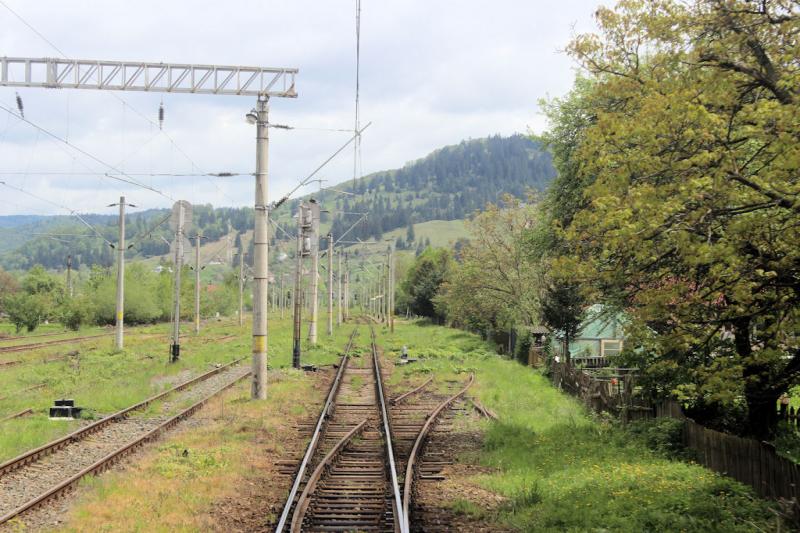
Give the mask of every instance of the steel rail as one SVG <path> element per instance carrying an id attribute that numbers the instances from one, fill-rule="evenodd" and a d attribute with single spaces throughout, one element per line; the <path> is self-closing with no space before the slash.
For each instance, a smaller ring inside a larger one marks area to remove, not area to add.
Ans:
<path id="1" fill-rule="evenodd" d="M 293 504 L 306 470 L 318 446 L 323 427 L 329 416 L 342 381 L 343 375 L 349 360 L 350 353 L 358 328 L 356 327 L 352 332 L 344 351 L 338 370 L 332 383 L 325 403 L 319 417 L 310 441 L 283 509 L 280 519 L 276 528 L 276 533 L 281 533 L 286 525 Z"/>
<path id="2" fill-rule="evenodd" d="M 467 385 L 458 392 L 443 402 L 428 416 L 427 420 L 421 429 L 415 442 L 408 459 L 404 481 L 403 504 L 403 512 L 405 532 L 409 532 L 410 522 L 410 503 L 413 486 L 417 456 L 421 450 L 429 431 L 442 411 L 467 391 L 474 382 L 474 374 L 471 374 Z"/>
<path id="3" fill-rule="evenodd" d="M 434 377 L 430 377 L 429 379 L 419 386 L 390 400 L 391 405 L 396 405 L 404 400 L 408 397 L 420 391 L 433 381 Z"/>
<path id="4" fill-rule="evenodd" d="M 221 372 L 242 361 L 247 358 L 240 358 L 182 383 L 173 388 L 158 394 L 92 423 L 62 437 L 31 450 L 0 464 L 0 476 L 4 475 L 54 452 L 70 443 L 81 440 L 90 434 L 126 416 L 133 411 L 141 409 L 156 401 L 160 400 L 168 395 L 182 390 Z"/>
<path id="5" fill-rule="evenodd" d="M 3 524 L 25 512 L 66 491 L 75 485 L 85 476 L 100 473 L 108 468 L 114 463 L 144 444 L 156 438 L 181 421 L 191 416 L 201 408 L 211 399 L 249 376 L 250 371 L 233 380 L 221 388 L 174 416 L 144 435 L 128 443 L 44 493 L 32 499 L 0 518 L 0 524 Z"/>
<path id="6" fill-rule="evenodd" d="M 325 470 L 331 463 L 334 459 L 354 437 L 362 432 L 366 426 L 367 420 L 364 420 L 347 433 L 327 454 L 318 465 L 310 477 L 297 503 L 290 527 L 291 533 L 300 533 L 303 521 L 310 502 L 310 496 L 315 489 L 318 482 Z"/>
<path id="7" fill-rule="evenodd" d="M 17 345 L 0 347 L 0 353 L 10 353 L 41 348 L 54 345 L 65 344 L 72 342 L 81 342 L 87 340 L 91 340 L 114 335 L 114 332 L 80 337 L 75 337 L 67 339 L 62 339 Z"/>
<path id="8" fill-rule="evenodd" d="M 388 465 L 391 481 L 394 510 L 394 514 L 395 530 L 401 533 L 409 533 L 409 523 L 405 516 L 405 510 L 402 506 L 402 501 L 400 495 L 396 463 L 393 449 L 391 428 L 385 398 L 385 393 L 383 388 L 375 334 L 373 326 L 370 323 L 371 345 L 374 368 L 376 375 L 376 382 L 377 394 L 380 401 L 381 416 L 388 461 Z"/>

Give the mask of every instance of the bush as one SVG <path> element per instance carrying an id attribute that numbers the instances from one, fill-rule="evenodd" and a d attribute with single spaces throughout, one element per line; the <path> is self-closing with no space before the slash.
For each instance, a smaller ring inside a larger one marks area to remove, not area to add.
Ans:
<path id="1" fill-rule="evenodd" d="M 68 300 L 62 307 L 60 321 L 65 327 L 76 332 L 86 321 L 89 314 L 84 303 L 76 300 Z"/>
<path id="2" fill-rule="evenodd" d="M 17 334 L 24 328 L 31 332 L 35 330 L 44 318 L 48 307 L 46 299 L 43 295 L 34 294 L 30 294 L 22 292 L 6 298 L 5 305 L 11 323 L 15 325 Z"/>
<path id="3" fill-rule="evenodd" d="M 524 331 L 518 334 L 514 355 L 516 360 L 523 365 L 527 365 L 529 360 L 529 354 L 532 344 L 532 336 L 528 331 Z"/>
<path id="4" fill-rule="evenodd" d="M 650 420 L 641 420 L 633 422 L 627 426 L 627 435 L 632 436 L 654 451 L 668 458 L 688 458 L 690 454 L 683 444 L 683 421 L 671 418 L 658 418 Z"/>

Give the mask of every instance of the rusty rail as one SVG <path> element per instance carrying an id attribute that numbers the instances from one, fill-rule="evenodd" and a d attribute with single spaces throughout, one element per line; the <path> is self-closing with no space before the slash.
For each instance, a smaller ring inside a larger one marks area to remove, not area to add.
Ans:
<path id="1" fill-rule="evenodd" d="M 97 421 L 55 440 L 20 455 L 1 464 L 0 465 L 0 477 L 14 470 L 52 453 L 72 442 L 83 439 L 90 434 L 126 416 L 133 411 L 146 407 L 150 404 L 163 398 L 168 395 L 182 390 L 221 372 L 245 359 L 240 358 L 189 380 L 173 388 L 158 394 Z"/>
<path id="2" fill-rule="evenodd" d="M 395 529 L 400 531 L 400 533 L 407 533 L 410 531 L 408 521 L 405 517 L 405 511 L 402 505 L 400 495 L 396 464 L 393 447 L 391 426 L 385 400 L 385 393 L 383 388 L 375 334 L 372 324 L 370 324 L 371 342 L 371 349 L 373 357 L 373 362 L 376 375 L 376 386 L 378 390 L 378 397 L 380 401 L 380 405 L 384 438 L 387 452 L 389 476 L 391 481 L 394 511 Z"/>
<path id="3" fill-rule="evenodd" d="M 389 401 L 392 405 L 396 405 L 412 395 L 420 391 L 433 381 L 434 377 L 430 377 L 429 379 L 419 386 L 396 397 Z"/>
<path id="4" fill-rule="evenodd" d="M 358 328 L 354 328 L 350 336 L 333 382 L 332 383 L 325 403 L 319 417 L 307 449 L 295 478 L 294 482 L 289 494 L 276 529 L 276 533 L 281 533 L 287 522 L 287 520 L 306 470 L 318 446 L 321 435 L 323 431 L 324 425 L 329 416 L 341 383 L 344 372 L 349 360 L 349 356 Z"/>
<path id="5" fill-rule="evenodd" d="M 120 460 L 144 444 L 155 439 L 181 421 L 193 415 L 211 399 L 249 376 L 250 371 L 230 382 L 226 385 L 171 418 L 141 437 L 128 443 L 49 490 L 45 493 L 34 498 L 0 518 L 1 525 L 25 512 L 62 493 L 73 487 L 84 477 L 101 473 Z M 227 367 L 240 361 L 240 359 L 226 366 Z"/>
<path id="6" fill-rule="evenodd" d="M 0 353 L 10 353 L 36 349 L 57 345 L 97 339 L 114 335 L 114 332 L 80 337 L 74 337 L 66 339 L 60 339 L 35 343 L 21 344 L 23 345 L 4 346 L 0 347 Z"/>
<path id="7" fill-rule="evenodd" d="M 347 433 L 329 452 L 322 460 L 314 471 L 309 479 L 303 492 L 298 500 L 292 520 L 290 528 L 291 533 L 301 533 L 302 523 L 310 501 L 309 497 L 314 491 L 323 473 L 346 445 L 357 435 L 361 433 L 366 425 L 366 420 L 364 420 Z"/>
<path id="8" fill-rule="evenodd" d="M 471 374 L 468 383 L 458 392 L 443 402 L 428 416 L 427 420 L 421 429 L 415 442 L 407 462 L 404 484 L 402 517 L 405 521 L 404 527 L 406 532 L 410 530 L 410 502 L 412 494 L 418 456 L 421 450 L 429 432 L 437 418 L 442 412 L 446 408 L 453 402 L 464 394 L 474 382 L 474 374 Z"/>

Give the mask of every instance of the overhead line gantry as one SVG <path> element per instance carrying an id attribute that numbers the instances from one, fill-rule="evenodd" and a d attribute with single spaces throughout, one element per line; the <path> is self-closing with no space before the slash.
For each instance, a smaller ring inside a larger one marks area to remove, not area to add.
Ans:
<path id="1" fill-rule="evenodd" d="M 272 97 L 296 97 L 295 78 L 299 69 L 130 61 L 118 61 L 48 58 L 2 57 L 0 61 L 0 86 L 60 89 L 67 88 L 97 90 L 180 93 L 212 95 L 256 96 L 256 106 L 247 115 L 248 122 L 257 126 L 256 143 L 254 257 L 255 264 L 253 318 L 253 378 L 250 395 L 255 399 L 266 399 L 268 244 L 268 201 L 267 189 L 268 135 L 268 100 Z"/>

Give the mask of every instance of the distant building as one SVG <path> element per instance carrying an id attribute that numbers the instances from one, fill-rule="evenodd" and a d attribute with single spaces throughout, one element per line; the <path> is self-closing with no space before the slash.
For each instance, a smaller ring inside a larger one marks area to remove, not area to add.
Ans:
<path id="1" fill-rule="evenodd" d="M 623 319 L 620 315 L 608 313 L 601 304 L 594 304 L 589 310 L 579 334 L 570 342 L 569 349 L 573 364 L 577 366 L 596 367 L 609 366 L 608 358 L 618 355 L 622 350 L 624 343 L 624 338 L 622 325 Z M 560 353 L 562 349 L 560 340 L 553 338 L 554 353 Z"/>

